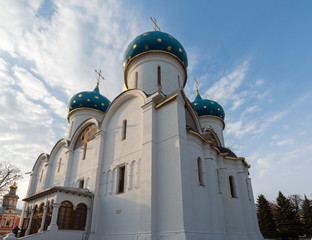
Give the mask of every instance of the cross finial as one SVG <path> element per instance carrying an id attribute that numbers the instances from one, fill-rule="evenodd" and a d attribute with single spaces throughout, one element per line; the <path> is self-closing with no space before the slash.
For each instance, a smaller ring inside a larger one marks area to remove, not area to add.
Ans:
<path id="1" fill-rule="evenodd" d="M 194 78 L 196 85 L 196 94 L 199 95 L 198 85 L 199 85 L 196 77 L 194 76 L 192 77 Z"/>
<path id="2" fill-rule="evenodd" d="M 97 80 L 97 86 L 98 88 L 101 80 L 105 80 L 103 76 L 101 74 L 101 70 L 100 69 L 98 70 L 95 69 L 95 71 L 98 75 Z"/>
<path id="3" fill-rule="evenodd" d="M 154 28 L 153 26 L 154 31 L 161 31 L 158 25 L 157 24 L 157 20 L 155 18 L 151 17 L 150 16 L 150 20 L 154 23 Z"/>

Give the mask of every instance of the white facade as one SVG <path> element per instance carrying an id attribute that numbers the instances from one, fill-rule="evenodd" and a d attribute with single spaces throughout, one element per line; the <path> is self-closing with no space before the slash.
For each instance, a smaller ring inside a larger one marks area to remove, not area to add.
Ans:
<path id="1" fill-rule="evenodd" d="M 23 219 L 28 215 L 28 222 L 33 221 L 40 206 L 50 206 L 51 216 L 49 227 L 45 230 L 43 226 L 48 210 L 43 210 L 43 219 L 37 234 L 30 234 L 35 225 L 28 224 L 24 239 L 78 239 L 101 240 L 150 240 L 154 239 L 187 240 L 203 239 L 208 240 L 259 240 L 263 239 L 258 226 L 252 189 L 248 171 L 248 165 L 243 158 L 239 158 L 225 148 L 223 136 L 224 122 L 212 116 L 199 117 L 183 91 L 186 79 L 186 68 L 174 57 L 165 53 L 150 53 L 142 55 L 130 62 L 125 72 L 125 82 L 129 90 L 122 92 L 112 103 L 105 113 L 90 109 L 76 110 L 68 115 L 69 125 L 68 138 L 60 140 L 49 154 L 41 154 L 34 165 L 24 208 Z M 73 211 L 81 204 L 87 207 L 85 222 L 81 230 L 60 229 L 59 210 L 63 201 L 71 202 Z M 86 144 L 75 149 L 76 142 L 82 137 L 81 133 L 91 125 L 95 126 L 94 138 Z M 187 127 L 186 110 L 194 122 L 193 127 Z M 161 67 L 161 85 L 157 79 L 157 68 Z M 20 228 L 24 228 L 22 219 Z"/>

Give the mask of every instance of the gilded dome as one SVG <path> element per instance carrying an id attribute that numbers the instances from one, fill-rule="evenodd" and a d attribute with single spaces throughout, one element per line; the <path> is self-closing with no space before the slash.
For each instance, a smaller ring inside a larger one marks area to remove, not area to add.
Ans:
<path id="1" fill-rule="evenodd" d="M 145 53 L 154 52 L 163 52 L 171 55 L 175 57 L 187 68 L 188 62 L 186 52 L 180 42 L 173 37 L 169 34 L 159 31 L 150 31 L 152 32 L 147 32 L 140 35 L 135 38 L 128 46 L 124 54 L 123 63 L 124 69 L 132 59 L 136 57 Z"/>

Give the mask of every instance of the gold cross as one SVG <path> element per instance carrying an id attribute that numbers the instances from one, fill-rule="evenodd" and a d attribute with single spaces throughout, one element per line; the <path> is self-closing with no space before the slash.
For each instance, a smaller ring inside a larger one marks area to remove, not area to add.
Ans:
<path id="1" fill-rule="evenodd" d="M 157 24 L 157 20 L 154 18 L 150 17 L 150 19 L 154 24 L 154 28 L 153 26 L 154 31 L 161 31 Z"/>
<path id="2" fill-rule="evenodd" d="M 104 80 L 105 80 L 103 76 L 101 74 L 101 70 L 100 69 L 98 70 L 95 69 L 95 71 L 98 75 L 97 80 L 97 86 L 98 88 L 101 80 L 101 79 Z"/>
<path id="3" fill-rule="evenodd" d="M 193 77 L 196 83 L 196 90 L 197 96 L 199 94 L 198 85 L 199 85 L 196 77 L 194 75 Z"/>

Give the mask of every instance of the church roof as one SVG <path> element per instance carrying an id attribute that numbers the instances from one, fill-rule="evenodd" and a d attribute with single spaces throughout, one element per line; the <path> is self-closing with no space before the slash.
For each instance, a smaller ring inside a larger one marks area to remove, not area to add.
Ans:
<path id="1" fill-rule="evenodd" d="M 188 65 L 188 61 L 186 53 L 181 43 L 176 39 L 169 34 L 164 32 L 158 31 L 150 31 L 152 32 L 147 32 L 140 35 L 135 38 L 128 46 L 124 54 L 123 61 L 123 66 L 126 67 L 129 62 L 134 58 L 145 53 L 154 52 L 160 52 L 167 53 L 179 59 L 186 69 Z"/>
<path id="2" fill-rule="evenodd" d="M 76 94 L 70 99 L 68 106 L 69 110 L 69 114 L 74 111 L 78 109 L 92 109 L 100 111 L 104 113 L 105 113 L 107 109 L 111 103 L 107 98 L 100 94 L 98 84 L 93 91 L 83 91 Z"/>
<path id="3" fill-rule="evenodd" d="M 29 201 L 40 198 L 47 195 L 52 194 L 56 192 L 63 192 L 67 193 L 76 194 L 87 197 L 92 197 L 93 195 L 93 193 L 88 190 L 90 189 L 82 188 L 64 187 L 59 186 L 55 186 L 55 187 L 50 188 L 33 195 L 29 197 L 24 198 L 23 201 Z"/>
<path id="4" fill-rule="evenodd" d="M 202 99 L 199 93 L 198 93 L 195 99 L 192 103 L 192 104 L 197 112 L 198 114 L 198 116 L 214 116 L 224 120 L 225 116 L 225 113 L 221 105 L 215 101 L 207 99 Z"/>
<path id="5" fill-rule="evenodd" d="M 217 147 L 221 154 L 222 153 L 227 155 L 225 156 L 234 157 L 232 158 L 237 158 L 236 154 L 228 148 L 220 146 L 217 146 Z"/>

